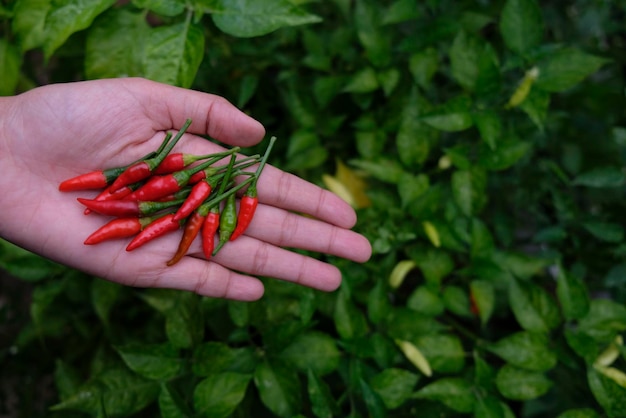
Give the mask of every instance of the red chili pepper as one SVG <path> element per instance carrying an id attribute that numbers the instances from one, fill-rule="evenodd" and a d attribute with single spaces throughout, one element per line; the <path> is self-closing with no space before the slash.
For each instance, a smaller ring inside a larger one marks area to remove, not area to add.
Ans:
<path id="1" fill-rule="evenodd" d="M 99 170 L 77 176 L 63 181 L 59 186 L 59 190 L 64 192 L 102 188 L 107 186 L 109 177 L 105 172 L 109 170 Z"/>
<path id="2" fill-rule="evenodd" d="M 214 154 L 212 158 L 195 167 L 160 176 L 153 177 L 145 184 L 129 196 L 128 199 L 144 201 L 150 201 L 155 200 L 176 192 L 187 185 L 191 177 L 196 173 L 202 171 L 206 171 L 206 176 L 210 176 L 218 170 L 209 166 L 227 155 L 236 153 L 241 148 L 235 147 L 228 151 Z"/>
<path id="3" fill-rule="evenodd" d="M 254 179 L 246 191 L 240 202 L 239 212 L 236 227 L 231 236 L 229 237 L 232 242 L 245 232 L 251 222 L 256 210 L 258 204 L 257 189 L 256 185 L 259 178 L 276 139 L 275 137 L 272 137 L 264 155 L 256 172 L 255 171 Z"/>
<path id="4" fill-rule="evenodd" d="M 211 192 L 215 187 L 218 178 L 211 178 L 211 179 L 198 182 L 193 186 L 189 195 L 175 214 L 174 220 L 180 220 L 185 218 L 191 214 L 196 209 L 208 198 Z"/>
<path id="5" fill-rule="evenodd" d="M 202 245 L 203 253 L 206 259 L 210 259 L 213 253 L 214 247 L 215 236 L 219 227 L 220 221 L 220 215 L 218 206 L 214 206 L 204 220 L 202 231 Z"/>
<path id="6" fill-rule="evenodd" d="M 132 251 L 150 241 L 156 238 L 179 229 L 182 223 L 182 222 L 173 222 L 173 213 L 169 213 L 151 223 L 133 238 L 126 248 L 126 251 Z"/>
<path id="7" fill-rule="evenodd" d="M 112 193 L 110 192 L 109 188 L 104 189 L 101 193 L 94 198 L 94 200 L 100 201 L 117 200 L 121 200 L 132 193 L 138 186 L 138 184 L 126 186 Z M 88 207 L 84 211 L 85 216 L 92 212 Z"/>
<path id="8" fill-rule="evenodd" d="M 189 195 L 191 191 L 191 187 L 186 187 L 176 192 L 163 197 L 156 200 L 154 201 L 160 202 L 164 202 L 177 200 L 184 199 Z"/>
<path id="9" fill-rule="evenodd" d="M 91 210 L 104 215 L 120 217 L 139 216 L 152 214 L 164 209 L 180 205 L 185 201 L 182 199 L 165 202 L 141 202 L 129 200 L 98 201 L 93 199 L 77 198 L 77 200 Z"/>
<path id="10" fill-rule="evenodd" d="M 258 203 L 258 198 L 255 193 L 253 196 L 247 194 L 243 196 L 240 202 L 238 217 L 237 221 L 237 225 L 230 238 L 231 241 L 233 241 L 243 234 L 251 222 L 257 207 Z"/>
<path id="11" fill-rule="evenodd" d="M 156 153 L 152 152 L 129 165 L 86 173 L 64 181 L 59 186 L 59 190 L 64 192 L 73 191 L 93 189 L 98 189 L 106 187 L 115 181 L 119 175 L 120 175 L 133 164 L 153 157 Z M 169 132 L 157 152 L 160 152 L 171 136 Z"/>
<path id="12" fill-rule="evenodd" d="M 131 217 L 117 218 L 110 221 L 92 233 L 84 242 L 85 245 L 94 245 L 102 242 L 108 240 L 130 237 L 138 233 L 155 220 L 164 215 L 159 215 L 152 217 Z"/>
<path id="13" fill-rule="evenodd" d="M 201 160 L 209 158 L 213 156 L 213 154 L 201 155 L 190 154 L 184 153 L 172 153 L 174 154 L 169 154 L 153 172 L 153 174 L 167 174 L 176 172 L 184 169 L 193 163 Z"/>
<path id="14" fill-rule="evenodd" d="M 191 120 L 189 118 L 173 139 L 169 140 L 166 136 L 167 145 L 163 147 L 157 155 L 153 157 L 136 163 L 130 166 L 122 173 L 118 176 L 116 180 L 112 183 L 111 188 L 112 192 L 126 185 L 134 183 L 148 178 L 167 156 L 191 124 Z"/>
<path id="15" fill-rule="evenodd" d="M 196 212 L 193 214 L 186 223 L 184 232 L 175 255 L 167 262 L 167 266 L 171 266 L 179 262 L 186 253 L 194 240 L 202 228 L 204 223 L 205 217 Z M 173 222 L 177 221 L 172 217 Z"/>

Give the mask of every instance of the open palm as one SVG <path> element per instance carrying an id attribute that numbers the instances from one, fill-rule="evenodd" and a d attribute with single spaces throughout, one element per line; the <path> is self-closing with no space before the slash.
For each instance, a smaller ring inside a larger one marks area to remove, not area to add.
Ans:
<path id="1" fill-rule="evenodd" d="M 61 193 L 57 187 L 62 180 L 88 171 L 123 165 L 158 148 L 167 130 L 176 131 L 190 118 L 193 122 L 174 150 L 197 154 L 217 152 L 221 147 L 195 135 L 207 135 L 225 144 L 247 147 L 262 140 L 266 132 L 261 124 L 244 114 L 220 97 L 134 78 L 79 82 L 42 87 L 15 97 L 0 99 L 0 153 L 2 206 L 0 212 L 0 236 L 38 254 L 98 276 L 132 286 L 177 288 L 193 291 L 203 295 L 253 301 L 263 294 L 263 284 L 253 276 L 265 276 L 292 281 L 323 290 L 333 290 L 340 284 L 341 274 L 334 266 L 283 248 L 297 248 L 327 253 L 359 262 L 367 260 L 372 251 L 365 237 L 349 230 L 357 220 L 354 211 L 335 195 L 297 177 L 267 165 L 258 184 L 259 204 L 255 218 L 244 236 L 224 247 L 217 256 L 208 261 L 203 258 L 199 242 L 194 243 L 185 258 L 170 268 L 165 264 L 177 247 L 181 233 L 174 233 L 151 242 L 131 253 L 125 251 L 125 242 L 110 241 L 94 246 L 83 246 L 84 238 L 108 220 L 100 216 L 84 216 L 82 207 L 74 198 L 98 193 Z"/>

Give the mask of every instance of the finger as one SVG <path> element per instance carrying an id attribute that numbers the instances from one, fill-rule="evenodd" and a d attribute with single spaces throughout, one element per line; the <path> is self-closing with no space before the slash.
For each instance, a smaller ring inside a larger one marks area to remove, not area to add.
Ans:
<path id="1" fill-rule="evenodd" d="M 264 205 L 259 205 L 254 217 L 245 234 L 254 238 L 282 247 L 296 248 L 311 251 L 319 252 L 344 258 L 358 262 L 365 262 L 370 258 L 372 251 L 369 241 L 361 235 L 353 231 L 335 226 L 318 220 L 305 217 L 270 206 Z"/>
<path id="2" fill-rule="evenodd" d="M 222 97 L 197 91 L 172 86 L 143 79 L 127 79 L 129 86 L 141 100 L 147 115 L 155 123 L 154 130 L 180 129 L 187 119 L 191 119 L 192 123 L 187 132 L 203 135 L 207 135 L 224 143 L 246 147 L 257 143 L 265 136 L 265 129 L 259 122 L 244 113 Z"/>
<path id="3" fill-rule="evenodd" d="M 244 301 L 252 301 L 260 299 L 264 292 L 263 284 L 256 278 L 234 272 L 214 262 L 208 262 L 202 259 L 190 257 L 184 257 L 180 262 L 173 266 L 165 268 L 161 274 L 147 278 L 151 286 L 191 291 L 203 296 Z"/>
<path id="4" fill-rule="evenodd" d="M 259 202 L 278 207 L 291 211 L 307 214 L 343 228 L 351 228 L 355 225 L 357 218 L 354 209 L 346 202 L 333 193 L 323 189 L 292 174 L 284 172 L 268 165 L 264 170 L 258 183 L 258 189 Z"/>
<path id="5" fill-rule="evenodd" d="M 332 291 L 338 288 L 341 282 L 341 273 L 337 267 L 313 258 L 287 250 L 247 236 L 241 236 L 235 241 L 226 246 L 214 257 L 214 261 L 228 268 L 257 276 L 265 276 L 288 281 L 323 291 Z"/>

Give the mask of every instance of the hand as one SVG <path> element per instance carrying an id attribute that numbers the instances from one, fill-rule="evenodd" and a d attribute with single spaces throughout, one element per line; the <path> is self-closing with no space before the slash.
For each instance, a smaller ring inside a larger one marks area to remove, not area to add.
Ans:
<path id="1" fill-rule="evenodd" d="M 364 237 L 349 230 L 356 222 L 355 211 L 333 194 L 299 178 L 267 165 L 258 184 L 259 205 L 254 219 L 245 235 L 227 245 L 210 261 L 204 260 L 198 238 L 180 263 L 168 268 L 165 263 L 176 250 L 181 232 L 169 234 L 130 253 L 125 251 L 126 242 L 109 241 L 93 246 L 83 246 L 84 239 L 109 219 L 96 215 L 84 216 L 82 207 L 74 198 L 90 196 L 89 192 L 63 193 L 57 190 L 62 180 L 90 171 L 126 164 L 158 148 L 166 131 L 180 129 L 188 117 L 194 121 L 174 150 L 198 154 L 218 152 L 220 147 L 195 135 L 207 135 L 228 145 L 250 146 L 262 140 L 266 132 L 261 124 L 241 112 L 221 97 L 134 78 L 91 81 L 44 86 L 11 98 L 0 98 L 0 192 L 3 200 L 0 209 L 0 236 L 35 253 L 102 278 L 132 286 L 185 289 L 202 295 L 242 300 L 255 300 L 263 295 L 263 285 L 255 276 L 267 276 L 291 281 L 325 291 L 334 290 L 340 284 L 341 274 L 335 266 L 282 248 L 297 248 L 330 254 L 359 262 L 367 261 L 372 249 Z"/>

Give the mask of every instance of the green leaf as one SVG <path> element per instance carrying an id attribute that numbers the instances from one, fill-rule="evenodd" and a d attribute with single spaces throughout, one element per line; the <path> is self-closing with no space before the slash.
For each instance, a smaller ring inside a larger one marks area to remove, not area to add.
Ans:
<path id="1" fill-rule="evenodd" d="M 439 64 L 439 59 L 437 50 L 433 48 L 428 48 L 410 56 L 409 61 L 409 70 L 415 82 L 419 85 L 424 88 L 428 87 L 432 78 L 437 71 Z"/>
<path id="2" fill-rule="evenodd" d="M 487 43 L 482 49 L 478 58 L 478 74 L 476 79 L 474 91 L 479 101 L 485 100 L 485 101 L 498 98 L 501 93 L 502 85 L 502 78 L 499 59 L 498 55 L 493 46 Z"/>
<path id="3" fill-rule="evenodd" d="M 56 390 L 59 394 L 61 401 L 64 401 L 71 397 L 79 388 L 82 380 L 79 371 L 73 368 L 71 365 L 60 359 L 55 360 L 54 378 Z"/>
<path id="4" fill-rule="evenodd" d="M 448 378 L 442 378 L 431 383 L 423 387 L 413 395 L 417 399 L 426 399 L 438 401 L 450 408 L 458 412 L 464 413 L 468 413 L 473 411 L 475 400 L 471 384 L 463 378 L 450 377 Z"/>
<path id="5" fill-rule="evenodd" d="M 380 397 L 383 401 L 386 407 L 391 410 L 398 408 L 408 400 L 409 400 L 419 379 L 419 375 L 403 369 L 393 368 L 387 368 L 378 374 L 372 377 L 369 382 L 371 387 Z"/>
<path id="6" fill-rule="evenodd" d="M 158 383 L 142 378 L 126 369 L 114 368 L 104 369 L 97 377 L 85 384 L 69 398 L 51 407 L 52 411 L 61 411 L 74 410 L 83 412 L 88 414 L 97 415 L 103 410 L 110 416 L 129 416 L 141 410 L 156 400 L 159 392 L 159 387 Z"/>
<path id="7" fill-rule="evenodd" d="M 311 369 L 317 376 L 323 376 L 337 369 L 339 365 L 340 353 L 333 339 L 327 334 L 315 331 L 311 331 L 297 336 L 292 343 L 281 352 L 280 358 L 293 365 L 300 370 L 305 371 Z"/>
<path id="8" fill-rule="evenodd" d="M 385 281 L 379 280 L 369 292 L 367 302 L 367 314 L 370 321 L 375 324 L 382 322 L 388 315 L 391 309 L 391 305 L 388 287 Z"/>
<path id="9" fill-rule="evenodd" d="M 604 188 L 621 187 L 625 182 L 625 175 L 620 168 L 609 166 L 597 168 L 578 175 L 572 182 L 573 185 L 597 188 Z"/>
<path id="10" fill-rule="evenodd" d="M 537 127 L 542 131 L 544 130 L 550 104 L 550 93 L 536 89 L 532 89 L 524 101 L 519 106 L 522 111 L 524 111 Z"/>
<path id="11" fill-rule="evenodd" d="M 474 122 L 470 112 L 471 108 L 471 101 L 465 96 L 460 96 L 452 99 L 422 116 L 421 120 L 433 127 L 442 131 L 449 132 L 454 132 L 466 130 L 472 126 Z"/>
<path id="12" fill-rule="evenodd" d="M 394 68 L 389 68 L 385 70 L 380 70 L 377 74 L 378 79 L 381 86 L 386 97 L 389 97 L 393 93 L 399 82 L 401 77 L 401 73 L 398 69 Z"/>
<path id="13" fill-rule="evenodd" d="M 251 347 L 232 348 L 223 343 L 215 341 L 201 343 L 194 349 L 192 359 L 192 370 L 195 375 L 200 376 L 207 376 L 224 371 L 233 371 L 241 373 L 252 373 L 256 367 L 256 359 L 254 351 Z"/>
<path id="14" fill-rule="evenodd" d="M 191 348 L 203 339 L 204 327 L 203 319 L 199 311 L 199 297 L 193 293 L 180 291 L 176 294 L 176 304 L 171 308 L 165 312 L 165 328 L 168 339 L 174 346 L 181 348 Z"/>
<path id="15" fill-rule="evenodd" d="M 615 223 L 596 221 L 591 221 L 587 222 L 583 222 L 582 225 L 585 229 L 595 237 L 599 239 L 607 242 L 616 243 L 623 241 L 624 237 L 624 228 L 622 225 Z"/>
<path id="16" fill-rule="evenodd" d="M 499 171 L 507 169 L 511 167 L 528 154 L 532 148 L 532 144 L 528 141 L 514 140 L 511 139 L 498 142 L 498 146 L 495 150 L 485 146 L 481 148 L 481 151 L 479 155 L 479 164 L 487 170 L 495 171 Z"/>
<path id="17" fill-rule="evenodd" d="M 549 55 L 547 59 L 539 64 L 540 75 L 535 84 L 536 87 L 549 92 L 561 92 L 569 89 L 582 82 L 585 78 L 594 73 L 602 66 L 609 61 L 604 58 L 588 54 L 576 48 L 563 48 Z"/>
<path id="18" fill-rule="evenodd" d="M 122 286 L 116 283 L 106 280 L 96 278 L 93 280 L 91 288 L 91 302 L 96 313 L 105 326 L 109 324 L 109 315 L 112 308 L 118 299 Z"/>
<path id="19" fill-rule="evenodd" d="M 0 96 L 7 96 L 14 95 L 19 80 L 21 63 L 22 59 L 20 54 L 16 46 L 11 44 L 5 38 L 0 38 L 0 68 L 2 68 L 2 73 L 3 81 L 0 85 Z"/>
<path id="20" fill-rule="evenodd" d="M 316 100 L 319 105 L 324 108 L 339 94 L 346 83 L 345 78 L 340 76 L 326 76 L 324 77 L 316 77 L 313 86 L 313 93 Z"/>
<path id="21" fill-rule="evenodd" d="M 496 298 L 494 286 L 490 281 L 484 280 L 474 280 L 470 282 L 470 298 L 473 302 L 483 325 L 487 324 L 494 310 Z"/>
<path id="22" fill-rule="evenodd" d="M 379 395 L 374 391 L 371 388 L 366 382 L 365 380 L 361 379 L 359 381 L 363 400 L 364 400 L 366 406 L 370 417 L 375 418 L 386 418 L 386 410 L 385 405 L 383 401 Z"/>
<path id="23" fill-rule="evenodd" d="M 578 330 L 590 336 L 598 341 L 606 343 L 612 342 L 617 334 L 626 331 L 626 307 L 618 302 L 605 299 L 592 299 L 589 311 L 586 316 L 581 319 L 578 324 Z"/>
<path id="24" fill-rule="evenodd" d="M 34 288 L 32 295 L 32 300 L 30 306 L 30 315 L 35 325 L 39 328 L 45 326 L 50 308 L 56 298 L 64 292 L 66 285 L 66 281 L 60 280 L 53 280 Z"/>
<path id="25" fill-rule="evenodd" d="M 493 111 L 484 111 L 473 114 L 474 122 L 484 143 L 488 145 L 490 149 L 495 150 L 501 137 L 502 129 L 502 125 L 501 120 L 497 113 Z"/>
<path id="26" fill-rule="evenodd" d="M 437 289 L 443 279 L 454 270 L 455 266 L 454 261 L 448 252 L 433 248 L 424 249 L 417 247 L 409 250 L 409 254 L 411 258 L 419 267 L 427 283 Z"/>
<path id="27" fill-rule="evenodd" d="M 114 8 L 100 16 L 89 29 L 86 41 L 85 52 L 85 70 L 87 78 L 91 79 L 125 77 L 130 76 L 143 76 L 143 55 L 145 43 L 150 32 L 150 28 L 143 14 L 131 12 L 125 9 Z"/>
<path id="28" fill-rule="evenodd" d="M 354 10 L 354 26 L 357 32 L 358 39 L 365 50 L 366 56 L 373 66 L 378 68 L 385 67 L 390 63 L 391 57 L 391 40 L 389 31 L 381 30 L 380 25 L 380 17 L 382 12 L 378 3 L 370 0 L 356 0 Z"/>
<path id="29" fill-rule="evenodd" d="M 453 197 L 455 202 L 463 214 L 469 217 L 479 212 L 486 203 L 486 198 L 485 191 L 487 183 L 487 173 L 478 169 L 472 169 L 470 170 L 458 170 L 453 173 L 451 182 Z"/>
<path id="30" fill-rule="evenodd" d="M 337 408 L 336 402 L 332 397 L 330 389 L 326 383 L 315 374 L 312 370 L 308 370 L 307 375 L 307 387 L 309 398 L 311 402 L 311 408 L 316 417 L 321 418 L 332 418 Z"/>
<path id="31" fill-rule="evenodd" d="M 502 11 L 500 21 L 500 29 L 506 46 L 512 51 L 522 55 L 527 53 L 540 44 L 543 38 L 543 21 L 539 4 L 534 0 L 507 0 Z"/>
<path id="32" fill-rule="evenodd" d="M 162 382 L 158 400 L 159 410 L 162 418 L 188 418 L 192 416 L 192 414 L 181 395 L 176 391 L 167 383 L 163 383 Z"/>
<path id="33" fill-rule="evenodd" d="M 49 260 L 19 247 L 4 240 L 0 239 L 0 268 L 12 276 L 19 279 L 29 282 L 37 282 L 49 277 L 52 277 L 63 271 L 64 267 Z"/>
<path id="34" fill-rule="evenodd" d="M 52 8 L 52 0 L 17 0 L 14 6 L 14 17 L 12 23 L 12 29 L 18 36 L 22 52 L 24 52 L 43 45 L 45 35 L 45 26 L 47 16 Z"/>
<path id="35" fill-rule="evenodd" d="M 301 403 L 300 388 L 300 381 L 295 371 L 287 366 L 277 363 L 262 362 L 257 367 L 254 374 L 254 381 L 262 402 L 266 406 L 275 414 L 281 417 L 290 417 L 299 411 Z"/>
<path id="36" fill-rule="evenodd" d="M 238 301 L 228 301 L 227 305 L 229 316 L 235 326 L 240 327 L 245 327 L 249 322 L 249 306 L 248 302 Z"/>
<path id="37" fill-rule="evenodd" d="M 583 281 L 565 271 L 562 266 L 559 266 L 557 277 L 557 296 L 565 319 L 570 320 L 581 319 L 588 313 L 590 305 L 589 296 L 588 292 Z"/>
<path id="38" fill-rule="evenodd" d="M 540 274 L 548 267 L 553 264 L 553 260 L 549 258 L 542 258 L 522 253 L 495 251 L 490 257 L 497 265 L 501 266 L 511 273 L 514 277 L 522 279 L 530 279 L 536 275 Z"/>
<path id="39" fill-rule="evenodd" d="M 347 290 L 343 286 L 337 295 L 333 316 L 336 329 L 342 339 L 349 339 L 361 336 L 366 334 L 368 330 L 368 325 L 364 313 L 353 303 Z"/>
<path id="40" fill-rule="evenodd" d="M 414 340 L 424 334 L 432 334 L 444 331 L 444 326 L 431 317 L 416 312 L 416 311 L 406 308 L 395 308 L 385 321 L 384 325 L 390 338 L 401 340 Z"/>
<path id="41" fill-rule="evenodd" d="M 73 34 L 90 26 L 95 18 L 114 4 L 116 0 L 69 0 L 61 2 L 52 2 L 52 7 L 46 15 L 43 33 L 43 50 L 46 59 L 49 59 L 56 50 Z"/>
<path id="42" fill-rule="evenodd" d="M 184 361 L 179 357 L 179 349 L 168 343 L 162 344 L 133 344 L 114 347 L 129 368 L 138 374 L 149 379 L 158 380 L 167 380 L 175 377 L 181 370 Z"/>
<path id="43" fill-rule="evenodd" d="M 232 1 L 222 0 L 211 1 L 213 7 L 210 10 L 212 20 L 219 29 L 228 34 L 237 37 L 255 37 L 265 35 L 283 27 L 317 23 L 321 21 L 320 17 L 309 13 L 286 0 L 238 0 Z"/>
<path id="44" fill-rule="evenodd" d="M 404 173 L 403 169 L 398 162 L 392 159 L 378 159 L 373 161 L 361 160 L 351 160 L 349 163 L 361 169 L 381 181 L 389 183 L 396 184 Z"/>
<path id="45" fill-rule="evenodd" d="M 258 85 L 259 81 L 259 76 L 249 74 L 244 76 L 241 80 L 239 93 L 237 101 L 237 108 L 244 108 L 249 101 L 254 95 L 257 90 Z"/>
<path id="46" fill-rule="evenodd" d="M 512 310 L 519 324 L 527 331 L 542 333 L 546 333 L 557 326 L 560 321 L 560 314 L 554 300 L 547 294 L 545 290 L 531 283 L 522 282 L 512 278 L 509 285 L 509 302 Z"/>
<path id="47" fill-rule="evenodd" d="M 443 292 L 443 300 L 447 310 L 459 316 L 467 317 L 471 316 L 471 305 L 469 295 L 465 290 L 458 286 L 447 286 Z"/>
<path id="48" fill-rule="evenodd" d="M 507 364 L 500 369 L 496 377 L 496 385 L 501 394 L 507 399 L 519 401 L 526 401 L 538 398 L 547 392 L 552 387 L 553 382 L 540 372 L 523 369 Z"/>
<path id="49" fill-rule="evenodd" d="M 343 92 L 350 93 L 369 93 L 377 90 L 380 86 L 376 72 L 373 68 L 366 66 L 350 76 L 342 90 Z"/>
<path id="50" fill-rule="evenodd" d="M 478 218 L 473 218 L 471 221 L 471 254 L 473 258 L 488 256 L 494 251 L 494 239 L 486 224 Z"/>
<path id="51" fill-rule="evenodd" d="M 192 24 L 189 20 L 171 25 L 164 25 L 151 29 L 146 42 L 143 58 L 143 65 L 146 77 L 153 80 L 173 85 L 187 88 L 192 85 L 199 67 L 204 55 L 204 47 L 205 37 L 201 26 Z"/>
<path id="52" fill-rule="evenodd" d="M 405 166 L 410 167 L 415 165 L 424 163 L 429 155 L 431 147 L 435 142 L 437 138 L 437 131 L 420 120 L 419 116 L 430 108 L 430 105 L 417 88 L 413 88 L 406 104 L 403 109 L 401 123 L 396 138 L 396 145 L 400 159 Z"/>
<path id="53" fill-rule="evenodd" d="M 291 169 L 304 169 L 318 167 L 328 158 L 328 153 L 327 149 L 323 147 L 319 138 L 315 133 L 307 130 L 300 130 L 293 133 L 289 140 L 287 152 L 288 163 L 287 166 Z"/>
<path id="54" fill-rule="evenodd" d="M 417 176 L 407 173 L 403 173 L 398 180 L 398 193 L 402 202 L 402 207 L 407 208 L 413 204 L 417 200 L 427 191 L 430 186 L 430 181 L 427 175 L 423 174 L 418 174 Z"/>
<path id="55" fill-rule="evenodd" d="M 601 418 L 595 410 L 588 408 L 580 408 L 578 409 L 570 409 L 558 415 L 557 418 Z"/>
<path id="56" fill-rule="evenodd" d="M 433 371 L 443 373 L 457 373 L 464 369 L 465 363 L 465 352 L 460 340 L 457 336 L 450 334 L 437 334 L 435 335 L 427 335 L 421 336 L 414 341 L 416 346 L 426 358 Z"/>
<path id="57" fill-rule="evenodd" d="M 598 403 L 601 405 L 605 413 L 610 417 L 621 417 L 626 416 L 626 389 L 618 384 L 613 380 L 602 374 L 596 370 L 590 367 L 587 373 L 587 378 L 590 389 Z"/>
<path id="58" fill-rule="evenodd" d="M 383 15 L 382 22 L 384 24 L 393 24 L 415 19 L 421 16 L 421 12 L 418 10 L 417 3 L 412 0 L 397 0 L 390 5 Z"/>
<path id="59" fill-rule="evenodd" d="M 478 38 L 468 34 L 464 31 L 459 31 L 450 48 L 449 53 L 451 75 L 461 86 L 467 90 L 472 91 L 474 88 L 479 75 L 479 62 L 483 46 L 481 42 Z"/>
<path id="60" fill-rule="evenodd" d="M 184 12 L 185 8 L 185 0 L 132 0 L 133 5 L 139 8 L 147 9 L 156 13 L 163 16 L 169 17 L 173 17 L 178 15 Z"/>
<path id="61" fill-rule="evenodd" d="M 546 334 L 533 333 L 524 331 L 509 335 L 490 345 L 487 348 L 510 364 L 528 370 L 543 372 L 550 370 L 556 365 L 557 361 L 556 355 L 549 346 L 549 340 Z"/>
<path id="62" fill-rule="evenodd" d="M 505 414 L 504 409 L 501 402 L 494 396 L 488 396 L 486 397 L 478 396 L 476 400 L 474 412 L 474 418 L 505 418 Z"/>
<path id="63" fill-rule="evenodd" d="M 229 417 L 241 402 L 245 395 L 247 387 L 251 379 L 251 375 L 232 372 L 222 372 L 210 376 L 198 383 L 194 390 L 193 396 L 194 408 L 200 417 L 215 418 L 224 418 Z"/>
<path id="64" fill-rule="evenodd" d="M 407 307 L 428 316 L 437 316 L 444 312 L 445 306 L 438 294 L 426 286 L 418 286 L 411 294 L 407 300 Z"/>

